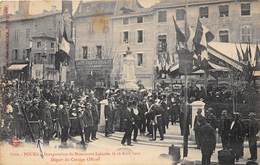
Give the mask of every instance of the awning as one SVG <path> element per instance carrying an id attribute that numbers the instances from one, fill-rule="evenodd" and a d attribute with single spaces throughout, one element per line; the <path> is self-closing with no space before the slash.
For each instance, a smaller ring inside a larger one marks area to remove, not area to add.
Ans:
<path id="1" fill-rule="evenodd" d="M 14 64 L 10 66 L 9 66 L 7 70 L 12 71 L 19 71 L 25 68 L 28 64 Z"/>
<path id="2" fill-rule="evenodd" d="M 253 75 L 256 77 L 260 77 L 260 71 L 254 71 Z"/>
<path id="3" fill-rule="evenodd" d="M 215 71 L 221 71 L 226 72 L 230 71 L 228 68 L 215 64 L 211 62 L 208 62 L 209 64 L 213 69 L 209 70 L 212 71 L 214 72 Z"/>

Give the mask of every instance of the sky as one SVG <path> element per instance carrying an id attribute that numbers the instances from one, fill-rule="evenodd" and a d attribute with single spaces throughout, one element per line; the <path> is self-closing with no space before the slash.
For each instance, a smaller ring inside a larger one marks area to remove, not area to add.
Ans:
<path id="1" fill-rule="evenodd" d="M 30 9 L 30 14 L 36 14 L 40 13 L 44 10 L 51 10 L 53 6 L 57 6 L 56 7 L 59 11 L 61 7 L 61 0 L 31 0 Z M 14 13 L 18 8 L 18 1 L 20 0 L 0 0 L 0 2 L 3 2 L 9 6 L 10 6 L 9 9 L 11 13 Z M 140 3 L 145 7 L 149 7 L 159 1 L 160 0 L 139 0 Z M 81 0 L 73 0 L 73 11 L 75 11 L 80 1 Z M 83 0 L 84 2 L 87 1 L 96 1 L 94 0 Z M 112 1 L 110 0 L 104 0 L 107 1 Z"/>

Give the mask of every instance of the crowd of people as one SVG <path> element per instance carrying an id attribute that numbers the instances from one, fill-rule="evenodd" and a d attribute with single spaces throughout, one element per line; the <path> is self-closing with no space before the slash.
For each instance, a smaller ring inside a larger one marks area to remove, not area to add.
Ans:
<path id="1" fill-rule="evenodd" d="M 205 90 L 191 87 L 188 91 L 187 105 L 185 100 L 183 88 L 176 91 L 172 91 L 163 89 L 153 90 L 139 89 L 141 90 L 107 89 L 101 91 L 77 87 L 73 84 L 62 84 L 53 82 L 45 83 L 38 81 L 3 81 L 1 84 L 1 96 L 2 102 L 0 139 L 7 140 L 14 136 L 25 141 L 34 141 L 39 138 L 43 139 L 44 144 L 49 144 L 49 141 L 55 138 L 60 138 L 61 142 L 61 147 L 67 147 L 67 140 L 76 135 L 81 135 L 81 140 L 80 144 L 84 145 L 98 139 L 96 135 L 100 121 L 101 109 L 101 102 L 105 105 L 104 109 L 105 127 L 104 132 L 106 137 L 110 136 L 116 131 L 123 131 L 124 135 L 121 141 L 121 145 L 132 145 L 132 141 L 138 141 L 138 136 L 147 136 L 152 141 L 156 141 L 158 132 L 161 141 L 164 140 L 164 136 L 169 126 L 179 123 L 182 136 L 188 136 L 190 132 L 189 128 L 193 128 L 195 132 L 195 136 L 198 149 L 201 149 L 203 165 L 209 164 L 211 155 L 215 149 L 216 141 L 216 130 L 218 130 L 222 141 L 223 149 L 232 149 L 237 160 L 243 156 L 243 143 L 246 136 L 248 137 L 251 156 L 252 161 L 257 159 L 256 135 L 260 130 L 252 112 L 250 114 L 249 121 L 245 122 L 241 120 L 239 114 L 232 114 L 231 111 L 223 110 L 220 118 L 216 117 L 214 109 L 210 107 L 206 109 L 205 116 L 202 116 L 202 110 L 199 110 L 194 123 L 192 123 L 191 108 L 191 103 L 202 98 L 206 99 Z"/>

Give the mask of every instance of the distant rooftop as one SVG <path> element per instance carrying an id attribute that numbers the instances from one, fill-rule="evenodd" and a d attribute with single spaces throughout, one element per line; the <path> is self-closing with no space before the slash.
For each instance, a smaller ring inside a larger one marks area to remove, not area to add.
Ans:
<path id="1" fill-rule="evenodd" d="M 97 1 L 83 2 L 81 1 L 74 15 L 74 17 L 91 16 L 98 15 L 103 14 L 101 15 L 108 14 L 113 14 L 116 5 L 116 1 Z"/>

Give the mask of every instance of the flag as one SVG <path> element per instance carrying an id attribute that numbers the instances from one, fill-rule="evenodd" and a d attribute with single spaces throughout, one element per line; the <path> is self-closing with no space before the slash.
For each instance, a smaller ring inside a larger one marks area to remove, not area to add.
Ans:
<path id="1" fill-rule="evenodd" d="M 62 38 L 60 43 L 59 44 L 59 49 L 63 51 L 68 55 L 69 55 L 70 49 L 70 43 L 68 41 L 66 31 L 64 27 L 64 30 Z"/>
<path id="2" fill-rule="evenodd" d="M 194 38 L 193 37 L 193 41 L 195 48 L 196 49 L 201 51 L 206 49 L 207 47 L 207 43 L 212 41 L 214 38 L 214 34 L 210 32 L 210 30 L 204 26 L 202 24 L 199 19 L 198 17 L 197 25 Z"/>
<path id="3" fill-rule="evenodd" d="M 180 42 L 185 43 L 186 41 L 186 37 L 184 33 L 183 33 L 177 24 L 175 19 L 173 15 L 174 26 L 175 24 L 176 35 L 176 39 L 178 43 Z"/>
<path id="4" fill-rule="evenodd" d="M 247 58 L 246 51 L 245 53 L 243 49 L 241 44 L 240 42 L 240 46 L 243 58 L 243 61 L 247 61 L 248 60 Z"/>
<path id="5" fill-rule="evenodd" d="M 193 67 L 193 57 L 191 52 L 187 49 L 181 48 L 183 49 L 179 49 L 178 51 L 179 61 L 179 69 L 180 73 L 187 74 L 188 74 L 192 73 Z"/>
<path id="6" fill-rule="evenodd" d="M 214 35 L 209 31 L 209 29 L 202 25 L 198 17 L 197 25 L 195 33 L 193 40 L 193 42 L 195 49 L 194 51 L 198 58 L 197 57 L 198 61 L 197 62 L 195 61 L 194 63 L 197 63 L 201 69 L 207 70 L 209 67 L 208 61 L 209 59 L 207 49 L 208 42 L 210 42 L 214 39 Z M 196 60 L 195 58 L 194 60 Z"/>
<path id="7" fill-rule="evenodd" d="M 238 49 L 236 44 L 235 43 L 237 53 L 238 61 L 241 62 L 243 58 L 242 57 Z"/>
<path id="8" fill-rule="evenodd" d="M 248 49 L 248 59 L 251 65 L 252 61 L 251 47 L 249 42 Z"/>
<path id="9" fill-rule="evenodd" d="M 177 53 L 179 57 L 179 69 L 180 73 L 187 74 L 188 74 L 192 73 L 193 63 L 193 58 L 192 53 L 188 50 L 187 46 L 187 42 L 189 33 L 187 32 L 186 32 L 187 36 L 181 31 L 176 22 L 174 17 L 173 16 L 174 26 L 175 24 L 176 35 L 176 39 L 177 43 L 176 47 Z M 186 30 L 187 31 L 186 27 L 185 28 L 185 32 Z M 187 26 L 187 25 L 188 24 L 184 25 Z"/>
<path id="10" fill-rule="evenodd" d="M 258 69 L 260 68 L 260 62 L 259 64 L 260 60 L 260 50 L 257 42 L 256 46 L 255 59 L 254 58 L 255 64 L 255 68 Z"/>

